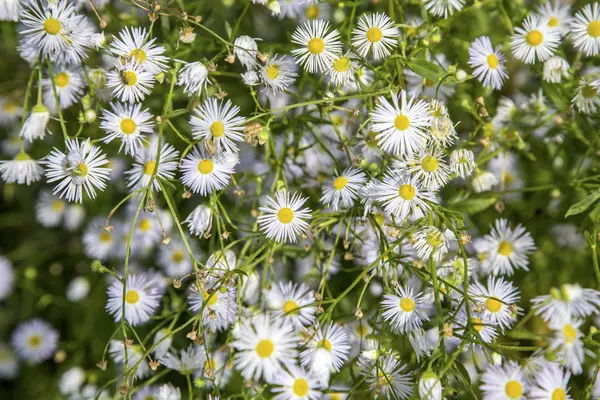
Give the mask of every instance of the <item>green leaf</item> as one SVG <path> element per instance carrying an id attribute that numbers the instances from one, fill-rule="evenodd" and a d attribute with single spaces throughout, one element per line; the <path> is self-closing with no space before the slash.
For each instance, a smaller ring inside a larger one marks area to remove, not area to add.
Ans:
<path id="1" fill-rule="evenodd" d="M 428 61 L 424 59 L 411 59 L 407 64 L 410 69 L 417 74 L 422 77 L 429 80 L 437 83 L 441 78 L 448 73 L 440 66 L 432 62 Z"/>
<path id="2" fill-rule="evenodd" d="M 465 200 L 452 205 L 452 208 L 458 211 L 468 214 L 474 214 L 479 213 L 487 209 L 493 205 L 498 201 L 498 197 L 492 196 L 493 197 L 478 198 L 474 198 Z"/>
<path id="3" fill-rule="evenodd" d="M 571 206 L 565 215 L 565 219 L 566 218 L 572 215 L 576 215 L 581 213 L 585 211 L 599 199 L 600 199 L 600 189 L 598 189 L 579 202 Z"/>
<path id="4" fill-rule="evenodd" d="M 164 116 L 168 119 L 176 117 L 187 113 L 189 111 L 186 109 L 178 109 L 169 112 Z"/>
<path id="5" fill-rule="evenodd" d="M 465 382 L 465 383 L 469 388 L 471 385 L 471 381 L 470 376 L 468 372 L 461 362 L 455 362 L 455 366 Z"/>

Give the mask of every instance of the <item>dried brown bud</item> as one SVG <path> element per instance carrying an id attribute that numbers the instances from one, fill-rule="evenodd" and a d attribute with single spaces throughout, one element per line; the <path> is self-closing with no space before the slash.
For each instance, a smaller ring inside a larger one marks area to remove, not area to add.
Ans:
<path id="1" fill-rule="evenodd" d="M 202 17 L 200 16 L 195 16 L 194 18 L 196 23 L 201 23 L 202 19 Z"/>
<path id="2" fill-rule="evenodd" d="M 155 360 L 150 360 L 149 363 L 150 368 L 152 371 L 156 371 L 159 365 L 160 365 L 159 361 Z"/>
<path id="3" fill-rule="evenodd" d="M 189 339 L 193 341 L 197 339 L 197 332 L 194 328 L 193 330 L 187 333 L 186 336 Z"/>
<path id="4" fill-rule="evenodd" d="M 494 204 L 494 207 L 498 213 L 502 213 L 505 209 L 505 206 L 503 202 L 501 201 L 499 201 Z"/>
<path id="5" fill-rule="evenodd" d="M 96 364 L 98 368 L 104 371 L 107 369 L 107 361 L 104 359 L 102 359 Z"/>
<path id="6" fill-rule="evenodd" d="M 217 70 L 217 65 L 215 63 L 211 62 L 207 64 L 207 68 L 210 73 L 218 71 Z"/>
<path id="7" fill-rule="evenodd" d="M 225 231 L 221 234 L 221 238 L 224 240 L 228 240 L 231 234 L 230 232 L 226 231 Z"/>
<path id="8" fill-rule="evenodd" d="M 223 60 L 231 64 L 233 64 L 235 61 L 235 55 L 230 53 L 229 53 L 225 59 Z"/>
<path id="9" fill-rule="evenodd" d="M 106 20 L 103 19 L 101 20 L 99 25 L 101 29 L 105 29 L 107 27 L 108 23 Z"/>
<path id="10" fill-rule="evenodd" d="M 54 361 L 57 363 L 61 363 L 65 361 L 67 356 L 66 352 L 63 350 L 61 349 L 57 351 L 54 356 Z"/>
<path id="11" fill-rule="evenodd" d="M 133 344 L 133 340 L 131 339 L 127 339 L 123 341 L 125 348 L 130 348 Z"/>
<path id="12" fill-rule="evenodd" d="M 126 385 L 122 385 L 124 386 L 120 386 L 118 390 L 120 396 L 125 397 L 127 396 L 130 391 L 130 387 Z"/>
<path id="13" fill-rule="evenodd" d="M 104 228 L 105 231 L 110 232 L 114 229 L 114 226 L 110 225 L 106 225 Z"/>
<path id="14" fill-rule="evenodd" d="M 470 242 L 471 238 L 471 236 L 465 232 L 462 232 L 460 236 L 460 240 L 463 245 L 465 245 Z"/>
<path id="15" fill-rule="evenodd" d="M 344 259 L 345 261 L 349 261 L 353 260 L 353 254 L 350 252 L 348 251 L 344 253 Z"/>
<path id="16" fill-rule="evenodd" d="M 163 245 L 167 245 L 171 242 L 171 238 L 165 235 L 163 237 L 162 243 Z"/>
<path id="17" fill-rule="evenodd" d="M 257 57 L 261 62 L 266 63 L 269 58 L 269 54 L 267 53 L 258 52 Z"/>
<path id="18" fill-rule="evenodd" d="M 214 95 L 218 100 L 222 100 L 224 98 L 228 95 L 228 92 L 224 91 L 220 89 L 219 90 L 219 91 L 214 94 L 216 95 Z"/>
<path id="19" fill-rule="evenodd" d="M 480 98 L 479 96 L 476 100 L 476 102 L 479 104 L 483 107 L 485 107 L 485 103 L 484 98 L 480 96 Z"/>
<path id="20" fill-rule="evenodd" d="M 399 236 L 400 232 L 400 231 L 398 228 L 394 227 L 390 227 L 387 232 L 389 236 L 393 237 L 391 238 L 396 238 Z"/>
<path id="21" fill-rule="evenodd" d="M 190 199 L 192 197 L 192 193 L 191 192 L 186 190 L 182 195 L 182 198 L 186 199 Z"/>
<path id="22" fill-rule="evenodd" d="M 172 283 L 173 283 L 174 288 L 178 289 L 181 288 L 182 284 L 182 281 L 180 279 L 174 278 Z"/>
<path id="23" fill-rule="evenodd" d="M 443 326 L 442 333 L 443 331 L 444 336 L 448 337 L 452 337 L 453 335 L 453 329 L 450 324 L 446 323 Z"/>
<path id="24" fill-rule="evenodd" d="M 356 308 L 355 312 L 355 316 L 359 319 L 362 319 L 364 315 L 360 308 Z"/>
<path id="25" fill-rule="evenodd" d="M 253 147 L 257 146 L 259 143 L 259 134 L 263 131 L 263 126 L 257 121 L 250 121 L 245 125 L 244 130 L 244 138 L 245 142 L 249 144 Z"/>

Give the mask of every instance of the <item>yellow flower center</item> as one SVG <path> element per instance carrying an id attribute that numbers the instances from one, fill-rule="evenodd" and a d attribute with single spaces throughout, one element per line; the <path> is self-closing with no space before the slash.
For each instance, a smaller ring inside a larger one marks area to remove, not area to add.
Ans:
<path id="1" fill-rule="evenodd" d="M 80 175 L 84 177 L 88 174 L 88 168 L 86 164 L 82 162 L 77 166 L 77 170 L 78 170 Z"/>
<path id="2" fill-rule="evenodd" d="M 35 348 L 36 348 L 41 345 L 42 341 L 42 337 L 39 335 L 33 335 L 29 337 L 28 342 L 29 346 Z"/>
<path id="3" fill-rule="evenodd" d="M 210 131 L 213 136 L 215 137 L 219 137 L 223 136 L 224 132 L 224 124 L 219 121 L 214 121 L 210 127 Z"/>
<path id="4" fill-rule="evenodd" d="M 59 200 L 55 200 L 52 204 L 53 205 L 51 207 L 53 211 L 58 212 L 63 210 L 64 208 L 64 204 L 63 202 Z"/>
<path id="5" fill-rule="evenodd" d="M 217 364 L 213 361 L 215 360 L 208 359 L 207 360 L 204 364 L 204 369 L 206 370 L 211 369 L 215 369 L 216 365 Z"/>
<path id="6" fill-rule="evenodd" d="M 124 78 L 126 83 L 128 86 L 132 86 L 136 84 L 137 82 L 137 76 L 135 72 L 131 71 L 126 71 L 123 75 Z"/>
<path id="7" fill-rule="evenodd" d="M 369 29 L 368 30 L 366 35 L 368 40 L 369 41 L 373 43 L 381 40 L 383 36 L 383 34 L 380 28 L 378 27 L 373 27 Z"/>
<path id="8" fill-rule="evenodd" d="M 306 17 L 309 19 L 316 19 L 319 17 L 320 11 L 319 7 L 315 4 L 312 4 L 311 6 L 307 8 L 306 13 Z"/>
<path id="9" fill-rule="evenodd" d="M 427 156 L 422 159 L 421 165 L 423 169 L 427 172 L 431 173 L 436 171 L 439 167 L 439 163 L 437 159 L 433 156 Z"/>
<path id="10" fill-rule="evenodd" d="M 475 317 L 473 318 L 472 319 L 472 323 L 473 327 L 477 332 L 481 332 L 483 328 L 483 325 L 481 319 Z"/>
<path id="11" fill-rule="evenodd" d="M 289 208 L 285 207 L 280 209 L 277 213 L 277 217 L 280 222 L 284 224 L 289 224 L 294 218 L 294 212 Z"/>
<path id="12" fill-rule="evenodd" d="M 600 36 L 600 20 L 596 20 L 589 23 L 588 26 L 587 30 L 589 35 L 594 38 Z"/>
<path id="13" fill-rule="evenodd" d="M 515 380 L 512 380 L 506 383 L 505 389 L 506 395 L 511 398 L 518 398 L 522 395 L 523 391 L 523 387 L 522 387 L 521 383 Z"/>
<path id="14" fill-rule="evenodd" d="M 280 70 L 279 66 L 274 64 L 269 64 L 265 69 L 265 71 L 270 80 L 274 80 L 279 76 Z"/>
<path id="15" fill-rule="evenodd" d="M 416 188 L 409 184 L 403 184 L 399 189 L 399 194 L 401 198 L 407 201 L 411 200 L 415 197 L 416 193 Z"/>
<path id="16" fill-rule="evenodd" d="M 151 175 L 154 173 L 156 166 L 156 161 L 153 160 L 148 162 L 144 165 L 144 174 L 147 175 Z"/>
<path id="17" fill-rule="evenodd" d="M 402 298 L 400 302 L 400 308 L 405 312 L 411 312 L 413 311 L 415 307 L 415 301 L 409 298 Z"/>
<path id="18" fill-rule="evenodd" d="M 56 19 L 54 18 L 50 18 L 46 20 L 45 21 L 43 27 L 45 31 L 49 34 L 54 35 L 58 34 L 61 31 L 62 27 L 61 23 Z"/>
<path id="19" fill-rule="evenodd" d="M 527 39 L 528 44 L 534 47 L 538 46 L 543 43 L 544 38 L 543 33 L 538 30 L 533 30 L 529 32 L 528 32 L 526 36 L 526 41 Z"/>
<path id="20" fill-rule="evenodd" d="M 339 191 L 346 187 L 348 180 L 346 177 L 341 176 L 339 177 L 338 177 L 334 180 L 333 185 L 334 189 Z"/>
<path id="21" fill-rule="evenodd" d="M 329 400 L 343 400 L 343 398 L 342 394 L 338 393 L 329 393 Z"/>
<path id="22" fill-rule="evenodd" d="M 431 231 L 427 233 L 426 238 L 427 243 L 432 246 L 436 247 L 440 246 L 443 242 L 442 233 L 436 230 L 431 230 Z"/>
<path id="23" fill-rule="evenodd" d="M 217 291 L 216 291 L 212 293 L 212 295 L 207 292 L 204 292 L 203 295 L 203 299 L 206 303 L 207 301 L 208 306 L 213 306 L 217 303 L 218 299 L 218 296 Z"/>
<path id="24" fill-rule="evenodd" d="M 289 314 L 294 314 L 299 310 L 297 310 L 299 306 L 294 300 L 286 300 L 283 305 L 283 309 L 284 313 Z"/>
<path id="25" fill-rule="evenodd" d="M 176 263 L 180 263 L 184 260 L 185 256 L 184 252 L 180 250 L 177 250 L 173 253 L 172 258 L 173 262 Z"/>
<path id="26" fill-rule="evenodd" d="M 332 349 L 332 344 L 329 340 L 325 339 L 323 339 L 318 343 L 318 347 L 321 348 L 328 350 L 326 351 L 331 351 Z"/>
<path id="27" fill-rule="evenodd" d="M 309 391 L 309 388 L 307 380 L 302 378 L 301 378 L 294 380 L 293 389 L 293 394 L 299 397 L 303 397 L 307 395 Z"/>
<path id="28" fill-rule="evenodd" d="M 395 119 L 394 124 L 397 130 L 406 130 L 408 129 L 410 125 L 410 121 L 408 117 L 404 115 L 398 115 Z"/>
<path id="29" fill-rule="evenodd" d="M 563 334 L 566 342 L 568 343 L 572 343 L 577 337 L 577 332 L 573 326 L 569 324 L 566 324 L 563 328 Z"/>
<path id="30" fill-rule="evenodd" d="M 141 231 L 145 232 L 151 229 L 151 223 L 149 219 L 145 218 L 141 220 L 138 226 Z"/>
<path id="31" fill-rule="evenodd" d="M 566 400 L 566 392 L 565 390 L 561 388 L 558 388 L 554 390 L 552 394 L 551 400 Z"/>
<path id="32" fill-rule="evenodd" d="M 308 43 L 308 49 L 310 53 L 316 55 L 320 54 L 324 51 L 325 47 L 325 45 L 324 41 L 320 38 L 312 38 Z"/>
<path id="33" fill-rule="evenodd" d="M 360 324 L 362 325 L 357 325 L 355 331 L 358 336 L 363 337 L 367 336 L 369 333 L 369 329 L 367 325 L 365 324 Z"/>
<path id="34" fill-rule="evenodd" d="M 65 72 L 59 72 L 55 77 L 55 82 L 58 87 L 62 88 L 66 87 L 69 83 L 70 79 L 69 75 Z"/>
<path id="35" fill-rule="evenodd" d="M 274 344 L 271 340 L 267 339 L 264 339 L 259 342 L 256 347 L 256 351 L 259 357 L 263 358 L 267 358 L 270 357 L 274 350 Z"/>
<path id="36" fill-rule="evenodd" d="M 147 57 L 147 56 L 144 50 L 140 49 L 135 49 L 131 51 L 130 56 L 134 58 L 138 63 L 142 63 L 146 61 Z"/>
<path id="37" fill-rule="evenodd" d="M 335 60 L 333 64 L 333 68 L 338 72 L 346 72 L 350 67 L 350 61 L 348 57 L 340 57 L 339 59 Z"/>
<path id="38" fill-rule="evenodd" d="M 496 69 L 498 67 L 499 61 L 496 55 L 494 54 L 489 54 L 487 57 L 487 63 L 488 67 L 492 69 Z"/>
<path id="39" fill-rule="evenodd" d="M 140 297 L 139 292 L 135 290 L 130 290 L 126 292 L 126 294 L 125 299 L 128 304 L 135 304 L 139 301 Z"/>
<path id="40" fill-rule="evenodd" d="M 487 310 L 493 313 L 496 313 L 500 311 L 503 305 L 503 304 L 499 299 L 493 298 L 488 298 L 486 302 L 486 306 Z"/>
<path id="41" fill-rule="evenodd" d="M 548 24 L 549 27 L 555 27 L 559 26 L 560 23 L 558 18 L 554 16 L 552 16 L 549 21 Z"/>
<path id="42" fill-rule="evenodd" d="M 200 173 L 205 175 L 210 173 L 212 172 L 214 168 L 214 164 L 211 160 L 207 159 L 203 160 L 201 160 L 198 164 L 197 168 Z"/>
<path id="43" fill-rule="evenodd" d="M 504 256 L 510 256 L 513 252 L 513 248 L 511 244 L 507 241 L 501 241 L 498 246 L 498 253 Z"/>
<path id="44" fill-rule="evenodd" d="M 103 231 L 100 236 L 100 241 L 106 243 L 111 242 L 112 240 L 112 236 L 109 232 Z"/>
<path id="45" fill-rule="evenodd" d="M 125 134 L 128 135 L 132 134 L 136 131 L 137 127 L 136 123 L 130 118 L 126 118 L 121 121 L 120 126 L 121 131 Z"/>
<path id="46" fill-rule="evenodd" d="M 582 89 L 581 93 L 583 97 L 588 99 L 596 96 L 598 92 L 598 89 L 595 87 L 591 85 L 585 85 Z"/>

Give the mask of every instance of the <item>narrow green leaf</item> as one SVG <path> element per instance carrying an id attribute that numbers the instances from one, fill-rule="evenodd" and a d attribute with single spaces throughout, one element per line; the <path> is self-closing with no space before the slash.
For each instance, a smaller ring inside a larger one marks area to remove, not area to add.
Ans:
<path id="1" fill-rule="evenodd" d="M 585 198 L 577 203 L 571 206 L 565 215 L 565 219 L 566 218 L 572 215 L 576 215 L 581 213 L 585 211 L 599 199 L 600 199 L 600 189 L 593 192 Z"/>
<path id="2" fill-rule="evenodd" d="M 446 75 L 446 71 L 440 66 L 432 62 L 428 61 L 424 59 L 413 59 L 407 62 L 409 68 L 414 72 L 420 76 L 424 78 L 437 83 L 442 77 Z"/>

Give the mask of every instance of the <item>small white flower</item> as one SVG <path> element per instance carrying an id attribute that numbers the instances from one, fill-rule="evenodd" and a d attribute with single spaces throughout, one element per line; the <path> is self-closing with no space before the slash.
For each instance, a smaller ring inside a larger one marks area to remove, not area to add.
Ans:
<path id="1" fill-rule="evenodd" d="M 361 368 L 361 374 L 366 377 L 366 381 L 370 389 L 374 393 L 381 393 L 381 397 L 388 399 L 395 399 L 406 400 L 412 395 L 414 383 L 410 372 L 402 373 L 408 365 L 404 364 L 393 355 L 382 355 L 372 360 L 361 356 L 359 364 Z"/>
<path id="2" fill-rule="evenodd" d="M 480 193 L 485 191 L 489 191 L 492 187 L 500 183 L 495 175 L 487 171 L 477 168 L 471 182 L 472 186 L 476 193 Z"/>
<path id="3" fill-rule="evenodd" d="M 567 61 L 563 58 L 559 56 L 553 56 L 547 60 L 544 64 L 543 74 L 543 78 L 546 82 L 555 83 L 560 83 L 564 79 L 569 79 L 570 75 L 568 70 L 570 66 Z"/>
<path id="4" fill-rule="evenodd" d="M 569 392 L 568 383 L 571 376 L 570 372 L 564 370 L 557 365 L 548 363 L 539 370 L 534 373 L 533 382 L 531 382 L 535 385 L 530 388 L 530 400 L 558 400 L 572 400 L 572 396 L 567 393 Z"/>
<path id="5" fill-rule="evenodd" d="M 235 166 L 238 161 L 237 157 L 230 153 L 223 153 L 219 155 L 210 156 L 202 145 L 194 148 L 192 152 L 182 162 L 180 168 L 183 174 L 181 180 L 184 185 L 189 187 L 193 193 L 198 193 L 204 197 L 216 191 L 225 189 L 229 184 L 232 175 L 235 171 Z"/>
<path id="6" fill-rule="evenodd" d="M 419 395 L 421 399 L 426 400 L 442 400 L 443 397 L 442 392 L 443 389 L 440 380 L 436 374 L 430 370 L 423 373 L 420 378 L 418 384 Z"/>
<path id="7" fill-rule="evenodd" d="M 25 121 L 20 131 L 20 136 L 31 142 L 36 139 L 43 139 L 46 133 L 46 127 L 50 118 L 50 114 L 48 109 L 41 103 L 34 106 L 30 114 Z"/>
<path id="8" fill-rule="evenodd" d="M 356 56 L 351 51 L 347 51 L 346 53 L 335 57 L 332 62 L 329 68 L 328 74 L 331 80 L 334 85 L 344 85 L 349 83 L 355 81 L 355 72 L 359 65 L 356 61 Z"/>
<path id="9" fill-rule="evenodd" d="M 596 78 L 592 76 L 584 76 L 580 81 L 573 99 L 572 102 L 582 114 L 595 114 L 600 107 L 600 80 L 596 80 Z"/>
<path id="10" fill-rule="evenodd" d="M 190 294 L 188 299 L 189 307 L 192 312 L 198 313 L 202 312 L 202 320 L 205 327 L 212 331 L 223 331 L 236 321 L 237 314 L 236 291 L 235 287 L 226 286 L 217 278 L 213 276 L 209 276 L 206 280 L 203 287 L 199 288 L 195 284 L 190 287 Z"/>
<path id="11" fill-rule="evenodd" d="M 519 269 L 528 270 L 528 255 L 536 249 L 532 236 L 519 223 L 514 230 L 511 228 L 507 220 L 501 218 L 496 221 L 489 234 L 484 237 L 487 249 L 487 256 L 484 267 L 490 274 L 497 275 L 512 275 L 515 269 Z"/>
<path id="12" fill-rule="evenodd" d="M 450 156 L 450 166 L 451 172 L 464 179 L 470 176 L 474 170 L 476 166 L 474 155 L 472 151 L 467 149 L 457 149 L 452 152 Z"/>
<path id="13" fill-rule="evenodd" d="M 483 317 L 491 321 L 503 331 L 511 328 L 515 322 L 519 308 L 517 307 L 514 313 L 510 306 L 516 305 L 520 300 L 519 290 L 512 283 L 501 278 L 496 279 L 496 277 L 490 276 L 487 281 L 487 287 L 478 282 L 475 282 L 469 286 L 469 295 L 473 297 L 473 300 L 480 302 L 484 307 L 483 312 Z"/>
<path id="14" fill-rule="evenodd" d="M 276 54 L 266 61 L 265 65 L 260 68 L 259 72 L 262 82 L 265 86 L 265 90 L 269 93 L 274 93 L 284 91 L 295 82 L 297 76 L 296 69 L 296 65 L 290 57 L 282 56 Z"/>
<path id="15" fill-rule="evenodd" d="M 177 371 L 183 375 L 189 375 L 199 368 L 203 367 L 203 362 L 205 349 L 201 346 L 192 343 L 187 349 L 182 349 L 179 353 L 175 352 L 169 352 L 159 359 L 160 363 L 167 368 Z"/>
<path id="16" fill-rule="evenodd" d="M 161 296 L 153 281 L 147 275 L 129 275 L 125 287 L 125 293 L 123 293 L 123 283 L 116 278 L 113 282 L 107 289 L 108 301 L 107 299 L 106 309 L 108 313 L 114 316 L 115 322 L 120 322 L 124 311 L 125 319 L 133 326 L 140 325 L 146 323 L 155 312 L 159 305 Z"/>
<path id="17" fill-rule="evenodd" d="M 119 60 L 114 69 L 107 74 L 107 81 L 106 86 L 112 89 L 113 95 L 123 102 L 137 103 L 143 101 L 148 94 L 150 94 L 154 84 L 154 78 L 152 74 L 146 70 L 142 65 L 137 62 L 135 58 L 133 58 L 127 62 Z"/>
<path id="18" fill-rule="evenodd" d="M 357 26 L 352 32 L 352 43 L 355 47 L 359 55 L 364 58 L 370 53 L 372 53 L 374 60 L 385 58 L 390 55 L 390 51 L 398 45 L 399 30 L 394 25 L 388 16 L 383 13 L 374 13 L 372 14 L 363 14 L 359 19 Z"/>
<path id="19" fill-rule="evenodd" d="M 237 58 L 244 67 L 248 70 L 252 69 L 258 64 L 256 57 L 258 53 L 258 47 L 256 41 L 252 38 L 246 35 L 242 35 L 235 39 L 234 44 L 234 53 Z"/>
<path id="20" fill-rule="evenodd" d="M 464 0 L 425 0 L 425 9 L 431 14 L 438 17 L 448 18 L 449 14 L 451 16 L 456 11 L 461 11 L 464 5 Z"/>
<path id="21" fill-rule="evenodd" d="M 501 366 L 493 365 L 488 366 L 481 379 L 482 384 L 481 388 L 484 400 L 524 400 L 530 398 L 527 397 L 528 385 L 524 375 L 521 369 L 517 363 L 513 361 L 508 361 Z"/>
<path id="22" fill-rule="evenodd" d="M 278 282 L 273 285 L 271 289 L 265 292 L 265 298 L 267 306 L 271 311 L 272 315 L 277 318 L 281 318 L 292 325 L 298 330 L 313 323 L 316 317 L 315 312 L 313 292 L 304 284 L 296 284 L 292 282 L 282 283 L 284 282 Z"/>
<path id="23" fill-rule="evenodd" d="M 559 314 L 549 321 L 549 328 L 553 331 L 554 335 L 550 340 L 549 347 L 551 351 L 555 352 L 559 362 L 571 371 L 575 375 L 580 375 L 583 371 L 582 366 L 585 356 L 585 352 L 583 340 L 584 336 L 581 330 L 583 324 L 583 320 L 579 320 L 563 315 Z"/>
<path id="24" fill-rule="evenodd" d="M 469 63 L 474 69 L 473 75 L 482 82 L 484 87 L 490 87 L 496 90 L 502 89 L 504 80 L 509 77 L 505 66 L 506 58 L 501 52 L 499 47 L 493 48 L 490 38 L 485 35 L 476 39 L 469 48 Z"/>
<path id="25" fill-rule="evenodd" d="M 275 198 L 267 197 L 267 204 L 258 209 L 264 214 L 258 217 L 258 223 L 262 232 L 265 234 L 268 239 L 272 239 L 278 242 L 296 242 L 297 236 L 306 231 L 309 225 L 307 221 L 311 218 L 311 210 L 307 208 L 302 208 L 307 199 L 296 193 L 290 197 L 290 193 L 287 190 L 277 191 Z"/>
<path id="26" fill-rule="evenodd" d="M 519 59 L 528 64 L 532 64 L 538 61 L 543 62 L 550 58 L 554 53 L 560 42 L 560 33 L 558 29 L 548 26 L 548 20 L 542 20 L 534 15 L 530 15 L 523 21 L 523 27 L 519 27 L 515 28 L 515 33 L 511 38 L 512 51 L 514 56 Z"/>
<path id="27" fill-rule="evenodd" d="M 596 2 L 595 3 L 587 5 L 575 15 L 570 31 L 572 32 L 573 42 L 574 46 L 579 50 L 584 52 L 588 56 L 596 55 L 600 53 L 600 4 Z"/>
<path id="28" fill-rule="evenodd" d="M 584 318 L 600 312 L 600 291 L 590 288 L 583 288 L 577 284 L 564 284 L 559 288 L 553 288 L 549 295 L 544 295 L 536 297 L 532 299 L 533 307 L 537 315 L 541 315 L 545 321 L 549 321 L 557 315 L 564 315 L 571 316 L 575 318 Z"/>
<path id="29" fill-rule="evenodd" d="M 212 223 L 212 212 L 210 208 L 203 205 L 198 205 L 189 215 L 184 221 L 188 226 L 190 234 L 201 237 L 211 229 Z"/>
<path id="30" fill-rule="evenodd" d="M 142 110 L 142 104 L 112 103 L 111 106 L 112 111 L 105 110 L 101 119 L 100 127 L 106 131 L 107 135 L 104 139 L 105 144 L 117 139 L 121 139 L 120 151 L 125 147 L 125 154 L 136 155 L 139 146 L 146 142 L 144 133 L 153 133 L 153 116 L 148 109 Z"/>
<path id="31" fill-rule="evenodd" d="M 15 279 L 15 273 L 12 264 L 8 258 L 0 256 L 0 275 L 2 278 L 0 281 L 0 301 L 4 300 L 9 297 L 12 293 L 14 287 Z"/>
<path id="32" fill-rule="evenodd" d="M 161 144 L 158 166 L 157 165 L 157 158 L 159 142 L 157 136 L 150 137 L 148 146 L 141 149 L 135 156 L 135 160 L 131 169 L 125 172 L 127 179 L 127 183 L 131 191 L 134 191 L 148 186 L 155 171 L 157 172 L 153 183 L 154 190 L 160 190 L 160 186 L 157 180 L 161 179 L 165 180 L 174 178 L 177 166 L 179 153 L 174 147 L 166 143 Z"/>
<path id="33" fill-rule="evenodd" d="M 321 20 L 308 21 L 296 29 L 292 36 L 292 43 L 303 46 L 299 48 L 291 51 L 298 63 L 304 67 L 309 73 L 315 73 L 326 72 L 329 66 L 332 63 L 335 56 L 341 53 L 342 49 L 339 32 L 335 29 L 331 30 L 331 26 L 329 22 Z"/>
<path id="34" fill-rule="evenodd" d="M 150 75 L 155 75 L 167 69 L 168 58 L 164 56 L 165 48 L 155 44 L 156 38 L 150 38 L 148 31 L 144 28 L 125 27 L 111 45 L 110 50 L 115 56 L 120 57 L 124 60 L 133 60 L 147 71 Z"/>
<path id="35" fill-rule="evenodd" d="M 184 92 L 189 96 L 201 96 L 202 93 L 206 88 L 208 81 L 208 69 L 202 62 L 194 62 L 192 63 L 186 63 L 180 71 L 177 85 L 184 87 Z"/>
<path id="36" fill-rule="evenodd" d="M 537 9 L 536 14 L 540 20 L 546 20 L 548 27 L 558 29 L 563 37 L 571 31 L 572 16 L 570 12 L 571 6 L 568 4 L 561 4 L 561 0 L 548 0 L 543 4 L 539 5 Z"/>
<path id="37" fill-rule="evenodd" d="M 440 263 L 445 255 L 447 254 L 450 242 L 451 232 L 447 231 L 443 232 L 439 229 L 433 226 L 425 226 L 414 233 L 413 238 L 415 242 L 414 245 L 417 250 L 418 257 L 422 260 L 426 262 L 432 257 L 435 262 Z"/>
<path id="38" fill-rule="evenodd" d="M 38 318 L 28 320 L 19 324 L 12 333 L 11 343 L 18 357 L 32 364 L 39 364 L 44 361 L 50 359 L 54 354 L 58 347 L 59 337 L 59 333 L 50 324 L 43 320 Z"/>
<path id="39" fill-rule="evenodd" d="M 225 103 L 214 98 L 209 98 L 200 106 L 194 109 L 195 115 L 191 117 L 190 122 L 194 139 L 201 140 L 207 146 L 214 146 L 217 153 L 227 152 L 236 154 L 239 150 L 235 142 L 243 141 L 243 132 L 245 119 L 239 115 L 240 107 L 233 105 L 228 99 Z"/>
<path id="40" fill-rule="evenodd" d="M 75 277 L 68 285 L 66 291 L 66 298 L 71 302 L 79 302 L 87 298 L 91 288 L 89 281 L 83 277 Z"/>
<path id="41" fill-rule="evenodd" d="M 330 373 L 335 372 L 339 372 L 343 365 L 347 361 L 350 349 L 348 334 L 344 328 L 336 324 L 331 323 L 323 326 L 318 324 L 307 332 L 310 338 L 307 343 L 305 349 L 300 353 L 301 365 L 313 372 L 324 385 L 328 385 Z"/>
<path id="42" fill-rule="evenodd" d="M 72 367 L 61 375 L 59 379 L 58 385 L 61 393 L 66 396 L 71 395 L 76 395 L 79 391 L 86 379 L 85 371 L 80 367 Z"/>
<path id="43" fill-rule="evenodd" d="M 359 191 L 366 181 L 366 174 L 357 168 L 348 167 L 339 176 L 337 173 L 331 184 L 325 185 L 323 189 L 323 194 L 320 201 L 337 211 L 340 207 L 345 208 L 349 208 L 353 206 L 359 194 Z"/>
<path id="44" fill-rule="evenodd" d="M 44 172 L 43 168 L 25 152 L 21 152 L 16 155 L 14 159 L 9 161 L 0 161 L 0 172 L 2 179 L 8 183 L 26 184 L 29 186 L 31 183 L 36 182 L 41 178 Z"/>
<path id="45" fill-rule="evenodd" d="M 76 103 L 83 94 L 85 85 L 85 80 L 82 69 L 78 67 L 54 66 L 53 69 L 54 79 L 54 83 L 59 102 L 60 108 L 65 109 Z M 57 105 L 55 100 L 54 91 L 51 78 L 44 78 L 42 82 L 44 92 L 43 95 L 43 102 L 54 114 L 57 110 Z"/>
<path id="46" fill-rule="evenodd" d="M 444 159 L 444 153 L 440 150 L 428 149 L 424 149 L 417 154 L 403 161 L 395 162 L 394 165 L 396 168 L 406 170 L 419 180 L 421 184 L 425 189 L 433 191 L 438 190 L 448 182 L 450 173 L 450 169 Z"/>
<path id="47" fill-rule="evenodd" d="M 315 376 L 300 368 L 292 365 L 288 371 L 282 370 L 275 376 L 272 382 L 274 386 L 272 390 L 276 394 L 273 400 L 318 400 L 322 398 L 322 393 L 318 390 L 322 388 L 321 382 Z"/>
<path id="48" fill-rule="evenodd" d="M 405 334 L 421 327 L 424 322 L 430 320 L 425 312 L 425 306 L 422 292 L 418 293 L 411 287 L 405 287 L 399 286 L 396 290 L 396 295 L 384 295 L 383 300 L 381 304 L 384 311 L 382 315 L 385 320 L 391 325 L 393 331 L 397 333 Z"/>

